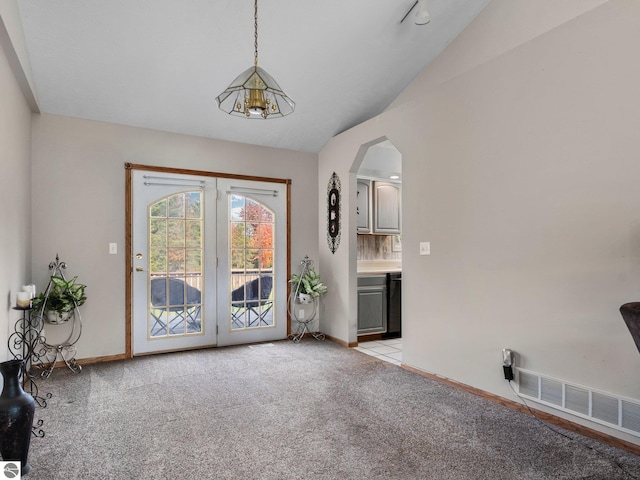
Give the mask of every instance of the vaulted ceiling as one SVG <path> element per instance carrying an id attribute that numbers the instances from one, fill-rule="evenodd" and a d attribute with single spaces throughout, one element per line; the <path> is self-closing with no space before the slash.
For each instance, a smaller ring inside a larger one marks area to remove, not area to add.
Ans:
<path id="1" fill-rule="evenodd" d="M 379 114 L 470 22 L 491 0 L 427 0 L 432 22 L 423 26 L 414 25 L 412 13 L 402 24 L 400 21 L 416 0 L 258 0 L 259 65 L 271 74 L 296 104 L 295 112 L 287 117 L 255 121 L 231 116 L 218 109 L 215 98 L 242 72 L 254 64 L 254 6 L 252 0 L 19 0 L 36 91 L 43 112 L 299 151 L 318 152 L 331 137 Z"/>

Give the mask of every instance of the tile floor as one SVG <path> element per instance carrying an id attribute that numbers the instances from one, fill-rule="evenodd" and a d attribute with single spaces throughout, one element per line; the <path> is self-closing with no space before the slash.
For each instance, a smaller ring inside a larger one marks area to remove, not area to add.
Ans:
<path id="1" fill-rule="evenodd" d="M 361 352 L 379 359 L 385 361 L 392 363 L 396 365 L 400 365 L 402 361 L 402 338 L 397 338 L 395 339 L 361 342 L 355 349 Z"/>

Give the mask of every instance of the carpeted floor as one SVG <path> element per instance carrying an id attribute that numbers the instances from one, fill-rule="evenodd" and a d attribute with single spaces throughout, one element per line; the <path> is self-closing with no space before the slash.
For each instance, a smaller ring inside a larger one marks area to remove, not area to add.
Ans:
<path id="1" fill-rule="evenodd" d="M 563 430 L 577 441 L 571 441 L 553 432 L 533 418 L 328 341 L 305 340 L 298 345 L 287 341 L 253 347 L 243 346 L 153 356 L 85 367 L 79 375 L 57 368 L 49 379 L 39 381 L 40 390 L 54 394 L 46 409 L 36 409 L 36 417 L 44 420 L 45 437 L 32 439 L 29 480 L 82 479 L 260 479 L 271 480 L 298 479 L 492 479 L 599 479 L 606 480 L 640 478 L 640 458 Z"/>

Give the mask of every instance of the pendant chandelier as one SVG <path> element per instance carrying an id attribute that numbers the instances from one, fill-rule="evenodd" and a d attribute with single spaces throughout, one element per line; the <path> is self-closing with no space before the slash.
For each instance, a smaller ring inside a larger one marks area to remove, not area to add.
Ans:
<path id="1" fill-rule="evenodd" d="M 295 102 L 285 94 L 275 80 L 263 69 L 258 66 L 258 1 L 254 0 L 254 48 L 254 65 L 239 75 L 223 93 L 219 95 L 216 99 L 219 108 L 229 114 L 252 119 L 264 119 L 276 117 L 282 117 L 293 112 L 295 107 Z"/>

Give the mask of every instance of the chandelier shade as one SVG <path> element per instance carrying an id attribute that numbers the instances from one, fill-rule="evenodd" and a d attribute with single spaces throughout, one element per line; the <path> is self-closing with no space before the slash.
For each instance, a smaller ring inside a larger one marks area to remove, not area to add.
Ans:
<path id="1" fill-rule="evenodd" d="M 228 114 L 253 119 L 263 119 L 286 116 L 295 110 L 295 102 L 285 94 L 276 81 L 263 69 L 258 66 L 258 7 L 257 0 L 254 0 L 254 65 L 239 75 L 216 99 L 219 108 Z"/>
<path id="2" fill-rule="evenodd" d="M 286 95 L 275 80 L 263 69 L 255 65 L 240 74 L 216 100 L 219 108 L 229 114 L 249 118 L 283 117 L 293 112 L 295 108 L 295 102 Z"/>

